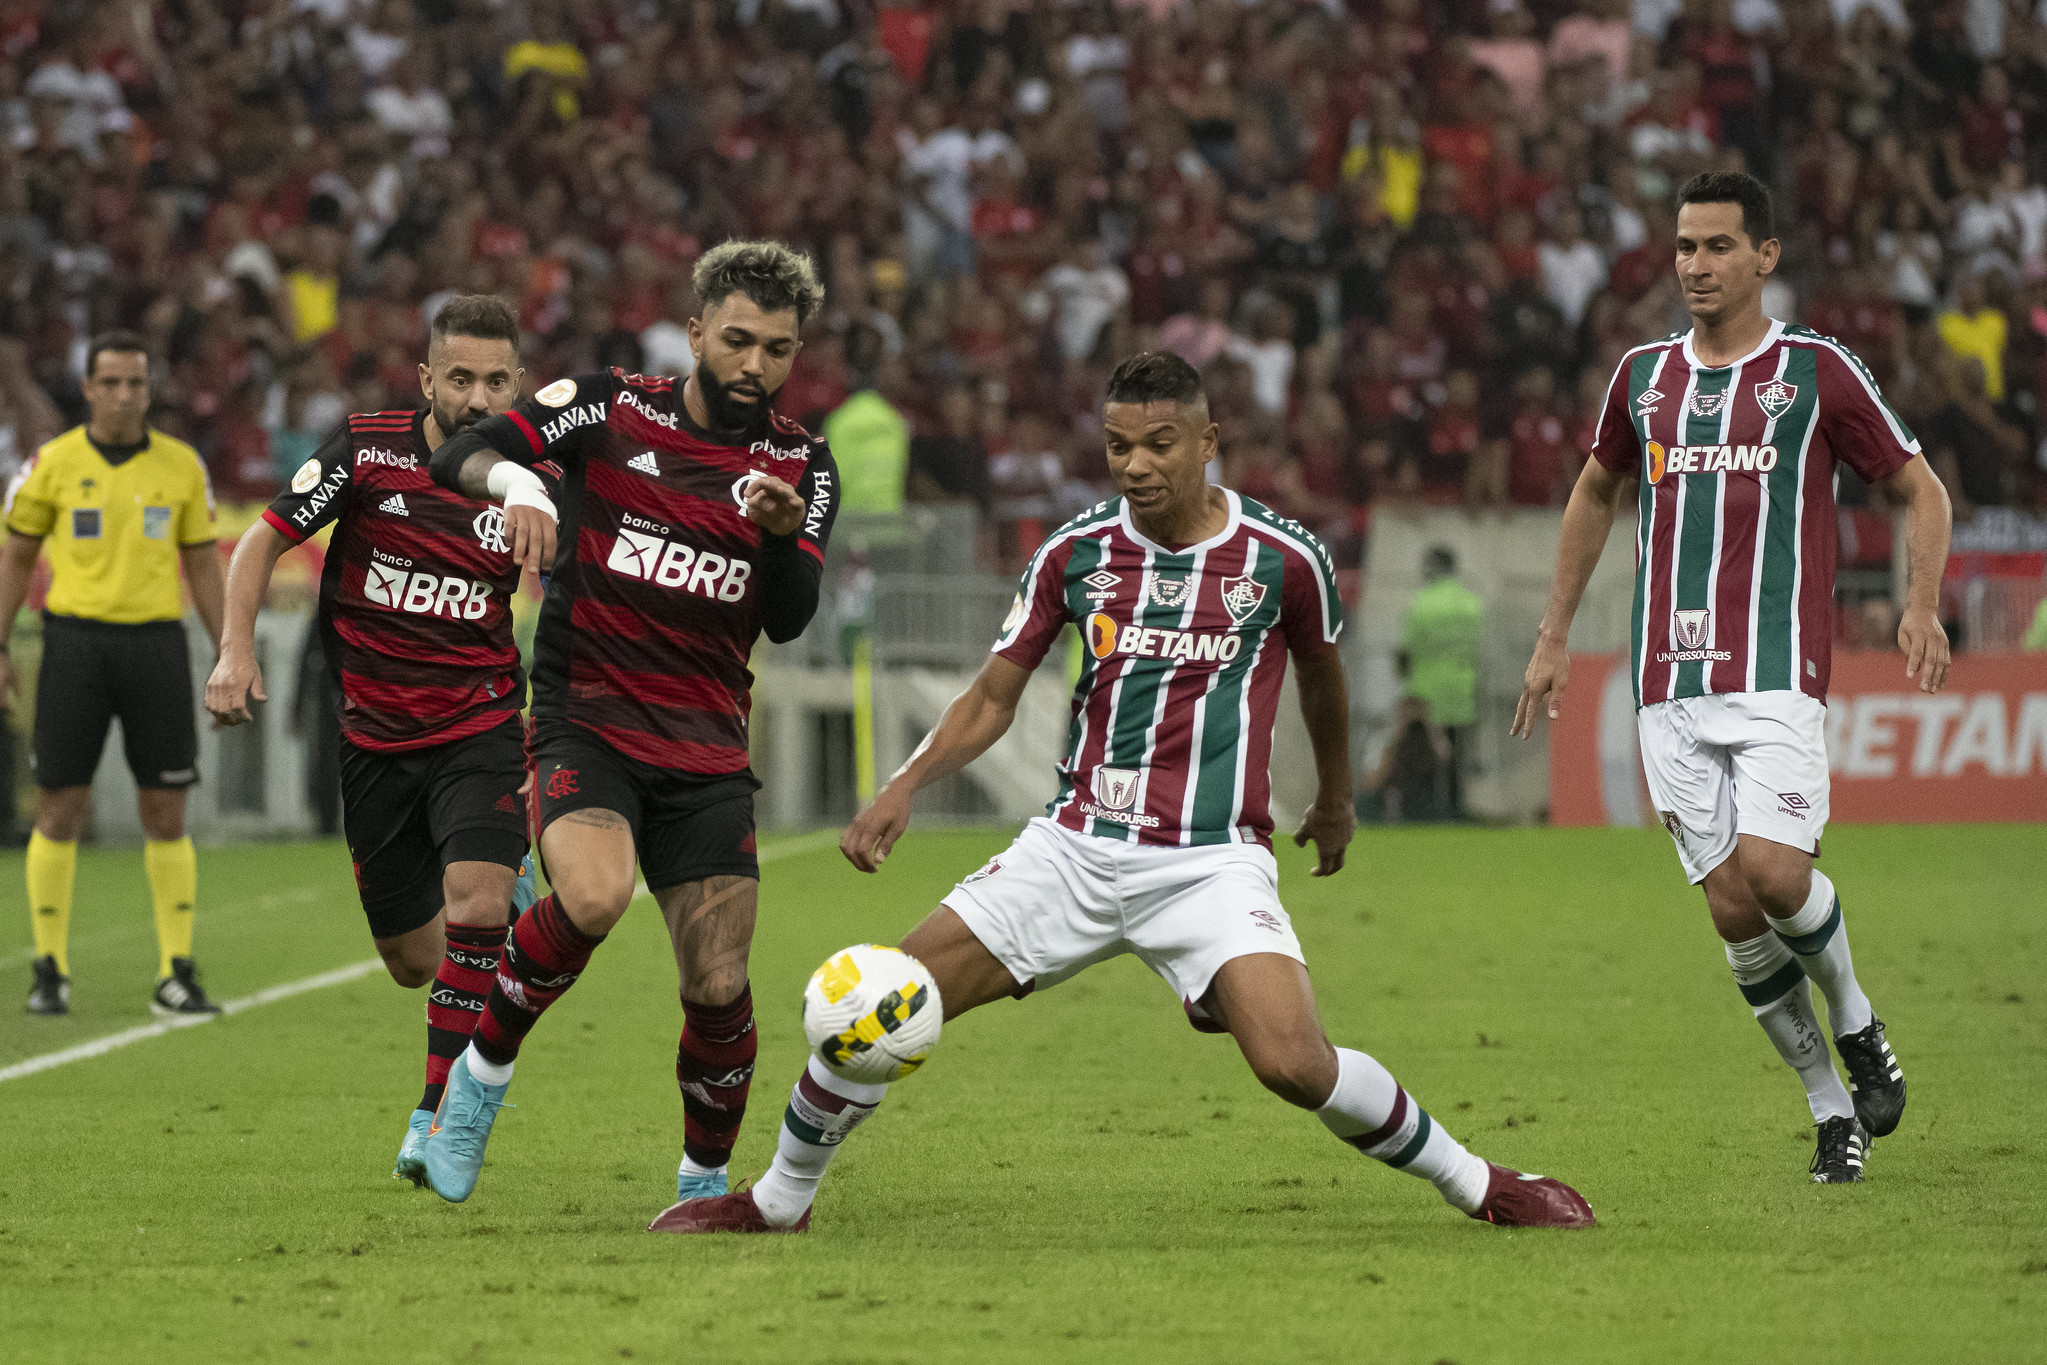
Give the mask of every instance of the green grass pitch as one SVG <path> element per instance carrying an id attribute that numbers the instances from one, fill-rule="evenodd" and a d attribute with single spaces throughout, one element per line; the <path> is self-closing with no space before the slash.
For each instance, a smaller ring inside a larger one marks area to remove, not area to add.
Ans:
<path id="1" fill-rule="evenodd" d="M 1379 1168 L 1255 1086 L 1227 1039 L 1193 1034 L 1165 986 L 1126 958 L 1043 995 L 961 1020 L 835 1163 L 808 1237 L 677 1239 L 640 1231 L 671 1198 L 682 1120 L 671 1069 L 679 1015 L 666 940 L 650 902 L 640 903 L 528 1045 L 475 1198 L 456 1208 L 387 1176 L 419 1083 L 423 1000 L 377 974 L 0 1085 L 0 1359 L 28 1361 L 1042 1361 L 1294 1362 L 2047 1360 L 2047 831 L 2012 827 L 1831 829 L 1824 864 L 1842 890 L 1860 969 L 1911 1079 L 1911 1105 L 1900 1133 L 1877 1144 L 1863 1187 L 1809 1187 L 1810 1132 L 1799 1087 L 1752 1023 L 1661 831 L 1365 832 L 1341 877 L 1313 882 L 1305 855 L 1282 849 L 1282 886 L 1306 946 L 1332 1038 L 1378 1055 L 1443 1123 L 1480 1153 L 1575 1182 L 1602 1219 L 1591 1233 L 1507 1233 L 1456 1216 L 1426 1184 Z M 808 970 L 848 941 L 896 939 L 1006 835 L 914 831 L 879 877 L 858 876 L 816 839 L 768 865 L 753 974 L 762 1025 L 761 1063 L 735 1172 L 761 1170 L 802 1051 L 797 1002 Z M 237 997 L 371 955 L 340 845 L 203 850 L 198 954 L 216 996 Z M 113 849 L 81 857 L 70 1020 L 23 1016 L 29 957 L 19 854 L 1 860 L 0 1066 L 142 1023 L 155 956 L 138 853 Z"/>

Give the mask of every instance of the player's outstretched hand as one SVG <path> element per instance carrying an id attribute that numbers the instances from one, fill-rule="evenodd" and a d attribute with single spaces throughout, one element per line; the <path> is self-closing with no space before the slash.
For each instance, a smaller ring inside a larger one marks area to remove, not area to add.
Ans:
<path id="1" fill-rule="evenodd" d="M 1552 722 L 1558 718 L 1560 701 L 1568 682 L 1569 664 L 1567 642 L 1544 633 L 1539 635 L 1535 650 L 1524 676 L 1524 685 L 1510 729 L 1510 737 L 1529 738 L 1538 712 L 1545 712 Z"/>
<path id="2" fill-rule="evenodd" d="M 241 650 L 222 654 L 208 680 L 205 691 L 205 704 L 217 727 L 240 725 L 253 719 L 248 700 L 267 701 L 260 669 L 251 653 L 245 657 Z"/>
<path id="3" fill-rule="evenodd" d="M 1906 678 L 1918 678 L 1919 688 L 1929 695 L 1938 693 L 1942 688 L 1950 662 L 1950 645 L 1944 629 L 1934 611 L 1921 607 L 1910 607 L 1902 614 L 1898 630 L 1898 644 L 1907 657 Z"/>
<path id="4" fill-rule="evenodd" d="M 877 872 L 908 825 L 910 813 L 908 797 L 894 798 L 890 789 L 884 788 L 875 801 L 859 814 L 843 833 L 840 843 L 841 852 L 856 869 L 869 873 Z"/>
<path id="5" fill-rule="evenodd" d="M 1355 825 L 1355 812 L 1347 798 L 1340 803 L 1325 804 L 1320 802 L 1310 807 L 1294 837 L 1295 847 L 1305 847 L 1309 840 L 1315 841 L 1318 858 L 1317 866 L 1311 875 L 1319 877 L 1333 875 L 1344 867 L 1346 849 L 1353 836 Z"/>
<path id="6" fill-rule="evenodd" d="M 771 534 L 787 536 L 801 527 L 808 505 L 788 483 L 771 475 L 759 474 L 753 480 L 745 496 L 745 510 L 748 517 Z"/>
<path id="7" fill-rule="evenodd" d="M 554 516 L 547 511 L 529 504 L 515 504 L 504 507 L 505 524 L 513 560 L 538 584 L 538 576 L 552 567 L 555 558 L 557 524 Z"/>

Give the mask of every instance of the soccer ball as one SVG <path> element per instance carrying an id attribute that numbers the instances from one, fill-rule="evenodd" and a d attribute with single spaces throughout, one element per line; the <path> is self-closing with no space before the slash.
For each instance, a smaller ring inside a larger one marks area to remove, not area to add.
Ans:
<path id="1" fill-rule="evenodd" d="M 860 943 L 832 955 L 810 978 L 804 992 L 803 1020 L 806 1037 L 815 1054 L 834 1074 L 855 1082 L 877 1084 L 899 1080 L 921 1067 L 941 1031 L 942 1008 L 938 984 L 924 964 L 894 948 Z"/>

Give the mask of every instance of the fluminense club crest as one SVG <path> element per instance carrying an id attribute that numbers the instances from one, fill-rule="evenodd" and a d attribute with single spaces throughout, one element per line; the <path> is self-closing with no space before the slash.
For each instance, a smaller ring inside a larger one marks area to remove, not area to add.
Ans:
<path id="1" fill-rule="evenodd" d="M 1707 418 L 1718 416 L 1724 408 L 1728 396 L 1726 392 L 1708 393 L 1694 391 L 1688 401 L 1689 411 L 1695 415 Z"/>
<path id="2" fill-rule="evenodd" d="M 1247 575 L 1222 580 L 1222 602 L 1234 622 L 1241 627 L 1259 608 L 1267 591 L 1265 585 Z"/>
<path id="3" fill-rule="evenodd" d="M 1757 404 L 1771 420 L 1779 420 L 1795 401 L 1798 390 L 1796 385 L 1786 383 L 1781 379 L 1774 379 L 1756 385 L 1754 391 Z"/>

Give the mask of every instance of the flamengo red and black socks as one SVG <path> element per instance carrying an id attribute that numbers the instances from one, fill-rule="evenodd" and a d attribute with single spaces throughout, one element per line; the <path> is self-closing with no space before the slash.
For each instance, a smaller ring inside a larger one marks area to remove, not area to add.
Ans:
<path id="1" fill-rule="evenodd" d="M 470 1047 L 495 1070 L 510 1068 L 527 1034 L 542 1013 L 575 983 L 602 937 L 591 937 L 576 927 L 561 907 L 558 896 L 550 894 L 522 916 L 506 940 L 504 952 Z"/>
<path id="2" fill-rule="evenodd" d="M 424 1093 L 419 1109 L 438 1111 L 449 1068 L 470 1041 L 484 1007 L 504 948 L 507 933 L 503 926 L 449 924 L 446 928 L 446 951 L 431 988 L 427 1003 L 428 1043 Z"/>
<path id="3" fill-rule="evenodd" d="M 745 1113 L 757 1049 L 750 983 L 736 1000 L 720 1006 L 682 1000 L 685 1022 L 678 1046 L 676 1076 L 685 1111 L 684 1155 L 698 1168 L 711 1171 L 727 1165 Z"/>

